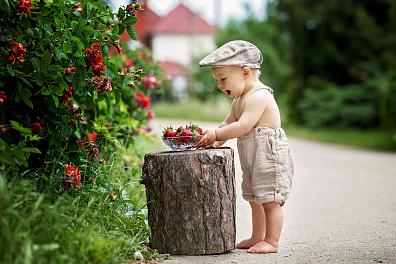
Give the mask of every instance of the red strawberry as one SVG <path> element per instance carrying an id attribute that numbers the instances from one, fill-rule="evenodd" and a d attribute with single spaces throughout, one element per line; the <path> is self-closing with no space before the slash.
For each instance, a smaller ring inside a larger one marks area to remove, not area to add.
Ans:
<path id="1" fill-rule="evenodd" d="M 164 137 L 174 137 L 175 135 L 175 130 L 174 132 L 172 127 L 168 127 L 164 129 L 163 134 Z"/>
<path id="2" fill-rule="evenodd" d="M 168 130 L 168 132 L 167 130 L 164 134 L 164 137 L 174 137 L 175 136 L 175 132 L 173 131 Z"/>
<path id="3" fill-rule="evenodd" d="M 176 133 L 179 134 L 182 132 L 183 128 L 182 126 L 181 126 L 177 128 Z"/>
<path id="4" fill-rule="evenodd" d="M 194 132 L 191 131 L 187 129 L 183 129 L 181 135 L 182 136 L 194 136 L 195 135 Z"/>

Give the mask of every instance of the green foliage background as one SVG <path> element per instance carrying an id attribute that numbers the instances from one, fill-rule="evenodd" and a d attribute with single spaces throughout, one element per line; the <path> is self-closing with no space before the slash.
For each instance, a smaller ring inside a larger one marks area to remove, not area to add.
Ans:
<path id="1" fill-rule="evenodd" d="M 396 125 L 396 2 L 391 0 L 347 0 L 321 1 L 305 0 L 301 1 L 283 0 L 268 1 L 266 9 L 267 16 L 266 20 L 259 20 L 252 15 L 243 21 L 230 21 L 225 28 L 220 29 L 217 38 L 218 46 L 235 39 L 242 39 L 252 42 L 262 51 L 264 57 L 261 80 L 273 88 L 278 99 L 286 102 L 288 116 L 287 120 L 301 126 L 311 127 L 368 128 L 379 128 L 395 131 Z M 218 90 L 207 84 L 212 83 L 210 70 L 196 68 L 195 79 L 211 89 L 199 89 L 196 93 L 199 98 L 206 101 L 213 93 L 219 94 Z"/>

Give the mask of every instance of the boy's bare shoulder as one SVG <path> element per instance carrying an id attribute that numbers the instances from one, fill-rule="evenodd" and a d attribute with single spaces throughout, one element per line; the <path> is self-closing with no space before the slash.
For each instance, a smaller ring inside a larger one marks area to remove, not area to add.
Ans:
<path id="1" fill-rule="evenodd" d="M 273 100 L 273 96 L 271 92 L 267 89 L 260 89 L 255 91 L 251 94 L 246 96 L 245 101 L 248 101 L 253 103 L 256 102 L 260 103 L 270 100 L 272 101 Z"/>

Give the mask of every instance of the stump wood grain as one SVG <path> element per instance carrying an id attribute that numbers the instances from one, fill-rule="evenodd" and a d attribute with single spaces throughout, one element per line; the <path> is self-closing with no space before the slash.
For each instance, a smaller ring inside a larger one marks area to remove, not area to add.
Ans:
<path id="1" fill-rule="evenodd" d="M 146 193 L 148 205 L 148 218 L 151 231 L 150 246 L 156 249 L 161 253 L 165 253 L 181 255 L 195 255 L 224 253 L 235 248 L 235 240 L 236 228 L 235 224 L 236 210 L 235 206 L 236 202 L 235 183 L 234 154 L 231 148 L 212 149 L 176 152 L 172 151 L 152 152 L 145 155 L 141 181 L 146 187 Z"/>

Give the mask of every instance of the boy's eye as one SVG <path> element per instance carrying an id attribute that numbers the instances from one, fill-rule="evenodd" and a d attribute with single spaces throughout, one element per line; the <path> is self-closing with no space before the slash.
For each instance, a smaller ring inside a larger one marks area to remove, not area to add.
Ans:
<path id="1" fill-rule="evenodd" d="M 221 81 L 227 80 L 226 79 L 226 78 L 222 78 Z"/>

